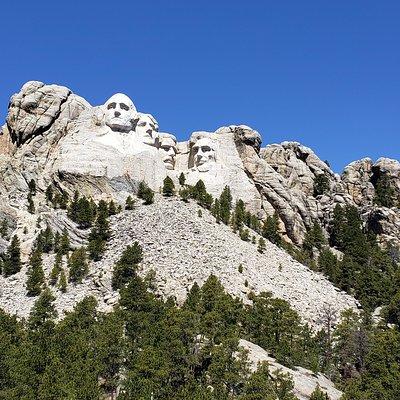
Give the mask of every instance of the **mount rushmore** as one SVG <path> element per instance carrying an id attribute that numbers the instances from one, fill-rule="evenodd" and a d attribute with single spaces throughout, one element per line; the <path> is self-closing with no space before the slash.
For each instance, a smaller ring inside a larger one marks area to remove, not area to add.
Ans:
<path id="1" fill-rule="evenodd" d="M 137 191 L 138 183 L 144 180 L 154 191 L 159 191 L 166 175 L 176 182 L 182 172 L 188 184 L 195 184 L 199 179 L 203 180 L 208 192 L 215 196 L 219 195 L 226 185 L 230 186 L 234 200 L 242 199 L 249 210 L 261 219 L 276 212 L 279 217 L 281 233 L 289 241 L 297 245 L 301 243 L 307 230 L 316 221 L 326 228 L 336 204 L 354 204 L 359 208 L 366 224 L 370 224 L 383 242 L 399 244 L 400 230 L 400 217 L 397 208 L 379 207 L 374 204 L 375 181 L 384 174 L 389 180 L 397 199 L 400 195 L 400 165 L 398 161 L 382 158 L 375 163 L 367 158 L 351 163 L 340 176 L 332 171 L 327 163 L 320 160 L 311 149 L 296 142 L 286 142 L 261 147 L 261 134 L 246 125 L 234 125 L 222 127 L 213 132 L 193 132 L 187 141 L 178 142 L 173 134 L 160 131 L 158 122 L 153 115 L 137 111 L 133 101 L 126 95 L 119 93 L 112 96 L 101 106 L 92 106 L 83 98 L 74 94 L 66 87 L 32 81 L 26 83 L 10 100 L 7 118 L 0 135 L 0 195 L 10 200 L 11 204 L 19 204 L 25 200 L 29 180 L 34 179 L 43 191 L 51 183 L 60 188 L 71 192 L 77 188 L 83 193 L 95 197 L 110 196 L 122 202 L 129 193 Z M 326 191 L 315 193 L 315 179 L 321 176 L 326 180 Z M 2 212 L 16 219 L 16 211 L 3 202 Z"/>

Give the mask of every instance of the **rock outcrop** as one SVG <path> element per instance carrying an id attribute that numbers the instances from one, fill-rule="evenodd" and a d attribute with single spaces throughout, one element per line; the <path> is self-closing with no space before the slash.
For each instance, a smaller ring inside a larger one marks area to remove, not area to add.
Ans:
<path id="1" fill-rule="evenodd" d="M 334 383 L 320 373 L 316 374 L 309 370 L 299 367 L 292 369 L 286 367 L 280 364 L 263 349 L 259 346 L 246 340 L 241 339 L 239 345 L 243 348 L 248 351 L 248 355 L 252 370 L 256 369 L 258 364 L 262 362 L 267 362 L 271 372 L 280 371 L 291 376 L 293 380 L 294 386 L 293 394 L 300 400 L 308 400 L 316 387 L 318 387 L 329 396 L 329 400 L 339 400 L 343 394 L 343 393 L 335 388 Z"/>
<path id="2" fill-rule="evenodd" d="M 274 296 L 288 301 L 304 320 L 314 327 L 321 326 L 325 311 L 329 307 L 336 312 L 337 318 L 342 310 L 349 308 L 357 309 L 358 304 L 352 297 L 334 287 L 326 278 L 294 260 L 283 250 L 267 241 L 264 255 L 257 252 L 257 245 L 243 241 L 227 225 L 215 223 L 215 218 L 207 212 L 203 212 L 202 218 L 198 216 L 199 206 L 193 202 L 187 204 L 178 199 L 157 196 L 154 205 L 140 206 L 133 211 L 126 211 L 111 217 L 112 236 L 108 243 L 106 253 L 101 261 L 92 263 L 89 274 L 82 284 L 72 285 L 65 294 L 57 290 L 57 307 L 59 312 L 71 309 L 75 303 L 88 294 L 94 294 L 98 299 L 102 310 L 116 302 L 116 294 L 111 287 L 112 270 L 126 246 L 138 241 L 143 247 L 144 257 L 141 274 L 145 275 L 153 269 L 156 274 L 155 280 L 159 293 L 165 297 L 174 296 L 180 304 L 195 281 L 201 285 L 212 274 L 216 275 L 229 293 L 247 301 L 247 296 L 250 291 L 258 293 L 265 291 L 271 292 Z M 0 277 L 0 306 L 11 312 L 25 317 L 34 303 L 34 298 L 26 298 L 25 288 L 26 268 L 11 278 Z M 53 214 L 47 214 L 46 221 L 53 220 L 53 228 L 59 231 L 68 226 L 63 221 L 62 211 L 57 211 Z M 54 256 L 48 256 L 45 261 L 46 274 L 50 273 Z M 239 264 L 242 264 L 243 271 L 239 272 Z"/>
<path id="3" fill-rule="evenodd" d="M 340 177 L 310 149 L 296 142 L 286 142 L 261 147 L 261 134 L 246 125 L 223 126 L 214 132 L 194 132 L 187 141 L 178 142 L 173 134 L 159 132 L 159 124 L 152 115 L 137 110 L 132 100 L 122 93 L 114 95 L 102 105 L 94 106 L 64 87 L 33 81 L 27 83 L 11 98 L 6 122 L 0 134 L 0 218 L 10 220 L 10 234 L 17 234 L 22 242 L 23 256 L 27 257 L 38 230 L 36 226 L 47 223 L 58 231 L 67 228 L 75 245 L 85 243 L 87 232 L 81 232 L 59 211 L 52 210 L 45 203 L 45 190 L 50 185 L 57 191 L 72 194 L 75 189 L 95 199 L 113 199 L 122 204 L 128 195 L 136 193 L 140 181 L 144 180 L 156 192 L 160 191 L 164 178 L 169 175 L 178 186 L 178 175 L 183 174 L 188 185 L 203 180 L 208 191 L 218 197 L 226 185 L 230 187 L 234 200 L 243 199 L 248 210 L 262 219 L 275 213 L 279 216 L 281 233 L 289 242 L 300 246 L 308 229 L 317 221 L 327 230 L 335 205 L 351 204 L 358 207 L 367 227 L 377 234 L 383 246 L 400 247 L 400 165 L 398 161 L 382 158 L 375 163 L 367 158 L 348 165 Z M 166 204 L 164 200 L 154 206 L 140 210 L 139 221 L 132 220 L 129 213 L 115 217 L 115 233 L 103 263 L 92 265 L 94 277 L 100 271 L 109 278 L 111 265 L 127 241 L 138 240 L 150 251 L 143 268 L 157 267 L 161 293 L 183 298 L 193 280 L 203 280 L 212 272 L 217 272 L 230 292 L 245 299 L 247 291 L 241 283 L 244 277 L 236 272 L 237 263 L 249 264 L 247 280 L 255 291 L 269 290 L 277 296 L 287 299 L 301 314 L 305 320 L 317 325 L 322 309 L 316 304 L 335 303 L 339 310 L 349 306 L 356 307 L 354 300 L 339 292 L 321 276 L 296 263 L 283 251 L 268 244 L 268 255 L 256 254 L 253 245 L 237 240 L 225 226 L 213 225 L 208 217 L 198 222 L 196 207 L 173 200 Z M 3 281 L 3 293 L 14 293 L 19 289 L 24 297 L 23 284 L 24 271 L 21 276 Z M 27 212 L 28 183 L 33 179 L 37 188 L 35 215 Z M 375 201 L 383 181 L 391 201 L 383 205 Z M 178 235 L 188 235 L 194 250 L 204 249 L 196 255 L 190 247 L 185 250 L 177 244 L 184 238 Z M 181 212 L 186 215 L 185 223 L 175 216 Z M 89 284 L 87 292 L 96 291 L 96 284 Z M 280 263 L 283 267 L 282 274 L 274 271 Z M 109 281 L 99 285 L 110 291 Z M 66 304 L 73 304 L 71 290 Z M 196 232 L 204 228 L 206 239 Z M 324 183 L 316 190 L 316 181 Z M 171 232 L 169 224 L 177 224 Z M 8 282 L 15 282 L 11 290 Z M 152 233 L 157 236 L 152 243 Z M 178 233 L 179 226 L 185 233 Z M 4 240 L 0 246 L 6 248 Z"/>

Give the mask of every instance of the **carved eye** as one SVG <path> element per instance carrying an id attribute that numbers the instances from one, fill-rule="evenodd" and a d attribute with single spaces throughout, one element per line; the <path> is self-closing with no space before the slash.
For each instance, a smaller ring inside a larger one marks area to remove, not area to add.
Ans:
<path id="1" fill-rule="evenodd" d="M 146 122 L 142 122 L 137 125 L 143 127 L 146 126 Z"/>
<path id="2" fill-rule="evenodd" d="M 129 107 L 125 104 L 124 103 L 120 103 L 120 108 L 124 110 L 129 111 Z"/>
<path id="3" fill-rule="evenodd" d="M 108 103 L 107 109 L 115 109 L 116 107 L 116 103 L 114 102 L 109 104 Z"/>
<path id="4" fill-rule="evenodd" d="M 154 124 L 151 123 L 149 124 L 152 129 L 155 130 L 156 130 L 156 128 Z"/>
<path id="5" fill-rule="evenodd" d="M 208 146 L 202 146 L 202 151 L 205 152 L 211 151 L 211 148 Z"/>

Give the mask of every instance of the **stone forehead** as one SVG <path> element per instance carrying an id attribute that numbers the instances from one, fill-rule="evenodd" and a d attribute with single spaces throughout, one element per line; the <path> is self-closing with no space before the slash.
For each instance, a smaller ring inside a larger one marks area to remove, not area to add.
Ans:
<path id="1" fill-rule="evenodd" d="M 158 125 L 158 123 L 154 117 L 153 115 L 145 113 L 139 113 L 139 120 L 146 120 L 151 122 L 156 125 Z"/>
<path id="2" fill-rule="evenodd" d="M 175 136 L 171 134 L 163 132 L 159 134 L 159 137 L 161 142 L 169 140 L 172 140 L 174 143 L 175 145 L 177 142 L 177 140 Z"/>
<path id="3" fill-rule="evenodd" d="M 117 93 L 113 95 L 105 102 L 106 105 L 113 102 L 119 103 L 123 103 L 127 105 L 128 105 L 129 108 L 135 111 L 136 111 L 136 108 L 132 100 L 126 95 L 122 93 Z"/>
<path id="4" fill-rule="evenodd" d="M 215 148 L 215 144 L 213 140 L 211 138 L 207 137 L 203 137 L 195 142 L 194 147 L 209 146 L 212 148 Z"/>

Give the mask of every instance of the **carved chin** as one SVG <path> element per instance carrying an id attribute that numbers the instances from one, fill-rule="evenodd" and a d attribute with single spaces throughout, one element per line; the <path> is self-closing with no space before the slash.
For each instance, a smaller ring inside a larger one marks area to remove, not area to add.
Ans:
<path id="1" fill-rule="evenodd" d="M 118 132 L 128 132 L 131 130 L 132 126 L 132 125 L 120 120 L 111 120 L 107 122 L 106 121 L 106 125 L 110 127 L 111 130 Z"/>
<path id="2" fill-rule="evenodd" d="M 163 161 L 166 168 L 166 169 L 171 170 L 175 169 L 174 168 L 174 164 L 173 160 L 169 159 L 164 159 Z"/>

